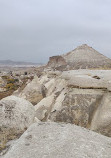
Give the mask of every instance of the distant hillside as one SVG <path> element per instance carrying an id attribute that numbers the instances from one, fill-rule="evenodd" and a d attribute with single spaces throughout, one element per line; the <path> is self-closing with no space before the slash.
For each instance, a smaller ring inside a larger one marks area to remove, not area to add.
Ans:
<path id="1" fill-rule="evenodd" d="M 42 63 L 35 63 L 29 62 L 19 61 L 5 60 L 0 60 L 0 66 L 35 66 L 42 65 Z"/>
<path id="2" fill-rule="evenodd" d="M 103 55 L 91 47 L 86 44 L 83 44 L 72 51 L 67 53 L 68 54 L 63 54 L 62 56 L 58 56 L 50 57 L 49 61 L 47 65 L 49 67 L 55 68 L 55 69 L 59 70 L 63 70 L 80 69 L 111 69 L 111 59 L 110 59 L 107 57 Z"/>

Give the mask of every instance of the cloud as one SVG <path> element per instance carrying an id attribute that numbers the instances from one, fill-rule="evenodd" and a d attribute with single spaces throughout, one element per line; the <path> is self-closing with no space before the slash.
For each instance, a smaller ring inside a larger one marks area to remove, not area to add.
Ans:
<path id="1" fill-rule="evenodd" d="M 77 46 L 81 44 L 86 43 L 92 46 L 99 51 L 105 55 L 111 57 L 110 50 L 111 52 L 111 35 L 110 37 L 111 31 L 111 15 L 110 17 L 111 12 L 110 7 L 111 9 L 111 1 L 107 0 L 106 1 L 102 0 L 95 0 L 91 1 L 87 0 L 58 0 L 54 1 L 50 0 L 19 0 L 1 0 L 0 3 L 0 53 L 1 59 L 23 60 L 27 61 L 40 62 L 46 62 L 50 56 L 64 53 L 73 49 Z"/>

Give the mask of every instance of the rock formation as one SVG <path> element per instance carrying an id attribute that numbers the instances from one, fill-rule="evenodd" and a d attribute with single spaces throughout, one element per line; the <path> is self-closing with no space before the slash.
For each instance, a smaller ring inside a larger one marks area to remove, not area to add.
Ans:
<path id="1" fill-rule="evenodd" d="M 14 96 L 10 96 L 5 98 L 1 100 L 0 101 L 0 126 L 6 126 L 8 128 L 12 128 L 23 129 L 28 127 L 33 123 L 34 119 L 35 112 L 34 109 L 33 105 L 29 102 L 21 98 Z"/>
<path id="2" fill-rule="evenodd" d="M 111 137 L 111 93 L 106 93 L 103 97 L 98 108 L 95 113 L 94 117 L 91 124 L 91 128 L 90 129 L 102 134 L 107 136 Z"/>
<path id="3" fill-rule="evenodd" d="M 110 149 L 111 139 L 98 134 L 87 130 L 89 129 L 109 137 L 111 137 L 111 70 L 105 70 L 111 68 L 111 60 L 96 51 L 92 48 L 86 45 L 78 46 L 75 50 L 64 55 L 60 56 L 51 57 L 47 65 L 33 70 L 35 75 L 34 79 L 29 77 L 30 80 L 26 80 L 23 85 L 12 94 L 16 96 L 10 96 L 5 98 L 0 101 L 0 152 L 2 149 L 1 155 L 6 152 L 8 153 L 2 158 L 15 158 L 46 157 L 61 157 L 59 158 L 66 157 L 85 158 L 90 157 L 109 158 L 111 153 Z M 19 138 L 20 136 L 29 126 L 29 128 L 13 146 L 10 140 Z M 40 122 L 34 124 L 30 126 L 33 122 Z M 12 148 L 8 148 L 9 144 L 11 144 Z M 95 70 L 99 68 L 100 69 L 106 69 L 104 70 Z M 74 126 L 76 125 L 81 126 L 81 127 Z M 43 122 L 49 122 L 47 123 L 41 123 Z M 82 127 L 88 128 L 84 129 Z M 4 142 L 4 137 L 6 138 Z M 72 70 L 77 69 L 79 70 Z"/>
<path id="4" fill-rule="evenodd" d="M 63 66 L 63 68 L 66 67 L 67 63 L 63 57 L 61 56 L 54 56 L 49 58 L 49 62 L 48 62 L 47 66 L 50 67 L 58 69 L 62 69 Z"/>
<path id="5" fill-rule="evenodd" d="M 38 124 L 36 123 L 29 127 L 29 128 L 8 152 L 4 157 L 5 158 L 44 158 L 42 157 L 51 158 L 90 158 L 88 157 L 95 158 L 109 158 L 111 154 L 111 139 L 93 132 L 77 126 L 69 124 L 45 123 L 40 123 Z"/>
<path id="6" fill-rule="evenodd" d="M 42 99 L 36 106 L 35 104 L 36 117 L 42 121 L 46 121 L 50 120 L 56 122 L 63 122 L 75 124 L 84 127 L 91 129 L 108 136 L 111 136 L 110 127 L 111 129 L 111 124 L 110 113 L 111 115 L 110 105 L 111 101 L 110 100 L 111 88 L 110 90 L 111 84 L 110 82 L 111 78 L 111 71 L 101 70 L 73 70 L 71 71 L 65 71 L 59 74 L 59 73 L 55 71 L 51 73 L 50 71 L 49 75 L 50 73 L 50 80 L 45 83 L 44 85 L 47 89 L 46 98 Z M 102 109 L 101 105 L 107 106 L 103 112 L 104 113 L 105 111 L 105 118 L 101 111 L 101 113 L 98 112 Z M 107 123 L 107 128 L 104 133 L 103 131 L 106 126 L 106 121 Z M 100 125 L 101 121 L 101 119 L 103 119 L 102 123 L 104 122 L 103 126 Z M 108 111 L 109 115 L 107 113 Z"/>
<path id="7" fill-rule="evenodd" d="M 107 69 L 111 68 L 111 59 L 108 58 L 101 54 L 91 47 L 90 48 L 87 44 L 83 44 L 83 45 L 78 47 L 72 51 L 68 53 L 61 56 L 59 56 L 59 60 L 58 61 L 58 56 L 56 57 L 51 57 L 49 61 L 48 66 L 54 68 L 58 69 L 58 65 L 59 66 L 59 70 L 80 69 L 86 69 L 90 68 L 89 69 L 93 68 L 94 70 L 94 68 L 98 69 L 96 68 L 103 69 Z"/>
<path id="8" fill-rule="evenodd" d="M 26 86 L 21 92 L 17 91 L 13 94 L 20 97 L 21 97 L 29 101 L 34 105 L 41 101 L 46 95 L 46 89 L 43 85 L 43 84 L 40 83 L 37 76 L 35 76 L 35 78 L 30 82 L 26 85 Z"/>
<path id="9" fill-rule="evenodd" d="M 13 96 L 10 96 L 5 98 L 1 100 L 0 101 L 0 150 L 7 148 L 7 147 L 6 143 L 10 140 L 12 140 L 16 138 L 21 134 L 34 122 L 35 114 L 34 108 L 32 104 L 24 99 Z"/>

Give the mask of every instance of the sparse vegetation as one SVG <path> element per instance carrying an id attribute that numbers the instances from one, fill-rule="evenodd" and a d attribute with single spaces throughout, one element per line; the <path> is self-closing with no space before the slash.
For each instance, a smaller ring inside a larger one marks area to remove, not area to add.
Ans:
<path id="1" fill-rule="evenodd" d="M 13 83 L 7 83 L 5 87 L 7 91 L 8 89 L 8 91 L 11 90 L 15 90 L 19 87 L 15 84 Z"/>
<path id="2" fill-rule="evenodd" d="M 2 79 L 4 79 L 6 83 L 4 87 L 6 90 L 7 91 L 13 90 L 13 91 L 17 89 L 18 87 L 17 82 L 18 84 L 19 80 L 11 77 L 9 76 L 2 76 Z"/>
<path id="3" fill-rule="evenodd" d="M 0 92 L 0 99 L 4 98 L 11 95 L 13 92 L 13 90 L 8 91 Z"/>
<path id="4" fill-rule="evenodd" d="M 27 76 L 22 79 L 21 82 L 21 84 L 19 80 L 19 75 L 16 76 L 15 74 L 16 77 L 5 75 L 3 76 L 2 77 L 2 78 L 5 82 L 4 86 L 2 87 L 6 90 L 2 92 L 0 92 L 0 99 L 1 99 L 8 96 L 12 95 L 13 92 L 19 88 L 21 89 L 25 88 L 26 84 L 29 78 L 30 81 L 31 79 L 32 81 L 33 77 L 34 76 L 28 77 Z"/>
<path id="5" fill-rule="evenodd" d="M 24 131 L 17 131 L 16 129 L 12 128 L 9 130 L 6 129 L 8 128 L 3 127 L 1 128 L 0 129 L 0 152 L 3 150 L 7 148 L 7 142 L 11 140 L 13 140 L 19 138 Z"/>

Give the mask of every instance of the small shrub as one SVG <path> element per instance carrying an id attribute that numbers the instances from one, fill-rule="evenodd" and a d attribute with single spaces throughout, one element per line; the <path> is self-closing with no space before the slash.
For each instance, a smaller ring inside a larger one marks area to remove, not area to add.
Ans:
<path id="1" fill-rule="evenodd" d="M 27 75 L 29 73 L 25 72 L 24 71 L 24 75 Z"/>
<path id="2" fill-rule="evenodd" d="M 5 80 L 9 79 L 9 76 L 2 76 L 2 79 L 6 79 Z"/>
<path id="3" fill-rule="evenodd" d="M 15 90 L 19 87 L 18 86 L 12 83 L 7 83 L 5 87 L 7 90 Z"/>

